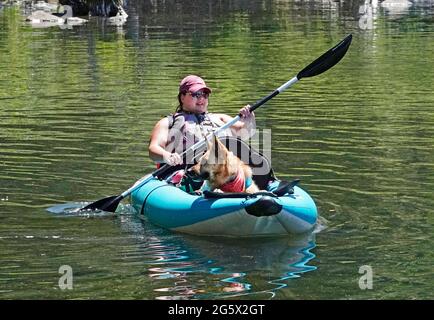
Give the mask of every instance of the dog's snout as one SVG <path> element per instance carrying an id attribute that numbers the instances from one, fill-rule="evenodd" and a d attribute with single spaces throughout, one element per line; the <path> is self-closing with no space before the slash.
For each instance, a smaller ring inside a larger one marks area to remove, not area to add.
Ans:
<path id="1" fill-rule="evenodd" d="M 205 180 L 209 178 L 210 174 L 209 174 L 208 170 L 205 169 L 204 166 L 200 165 L 200 163 L 198 163 L 196 164 L 190 168 L 189 168 L 187 172 L 200 178 Z"/>
<path id="2" fill-rule="evenodd" d="M 193 166 L 188 169 L 187 172 L 197 174 L 199 174 L 199 168 L 198 164 L 197 164 Z"/>
<path id="3" fill-rule="evenodd" d="M 205 171 L 201 170 L 200 175 L 201 178 L 207 180 L 205 179 L 209 179 L 209 175 L 210 176 L 208 171 Z"/>

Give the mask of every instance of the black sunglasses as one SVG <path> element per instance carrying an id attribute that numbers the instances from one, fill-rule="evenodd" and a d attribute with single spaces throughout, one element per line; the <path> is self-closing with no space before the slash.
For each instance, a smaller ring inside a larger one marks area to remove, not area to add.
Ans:
<path id="1" fill-rule="evenodd" d="M 197 91 L 193 93 L 189 92 L 188 93 L 194 98 L 199 99 L 197 98 L 204 97 L 206 99 L 208 99 L 209 95 L 209 92 L 203 91 Z"/>

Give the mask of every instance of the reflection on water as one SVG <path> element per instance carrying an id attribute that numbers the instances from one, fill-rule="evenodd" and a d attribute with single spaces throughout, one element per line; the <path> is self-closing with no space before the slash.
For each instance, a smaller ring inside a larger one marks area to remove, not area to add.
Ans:
<path id="1" fill-rule="evenodd" d="M 307 234 L 293 238 L 257 238 L 245 239 L 213 237 L 196 237 L 172 234 L 149 226 L 141 226 L 141 220 L 132 218 L 124 221 L 123 227 L 135 232 L 145 233 L 146 242 L 140 244 L 140 250 L 133 256 L 141 255 L 146 273 L 156 284 L 153 290 L 155 294 L 155 299 L 220 299 L 224 298 L 239 299 L 270 299 L 274 297 L 277 291 L 287 287 L 287 282 L 317 268 L 309 263 L 315 256 L 312 251 L 315 247 L 315 234 Z M 143 228 L 142 232 L 138 231 Z"/>
<path id="2" fill-rule="evenodd" d="M 134 209 L 128 204 L 120 204 L 116 214 L 102 211 L 80 212 L 79 209 L 83 207 L 84 203 L 66 203 L 50 207 L 46 210 L 57 217 L 70 218 L 103 218 L 118 217 L 121 223 L 119 228 L 136 238 L 135 248 L 128 252 L 122 262 L 129 264 L 142 264 L 146 274 L 154 284 L 153 290 L 155 299 L 166 300 L 193 299 L 221 299 L 225 298 L 238 299 L 254 298 L 271 299 L 275 297 L 277 291 L 286 288 L 288 281 L 299 277 L 304 273 L 315 270 L 315 266 L 308 264 L 315 256 L 312 251 L 315 247 L 315 235 L 326 228 L 324 219 L 320 217 L 314 232 L 290 237 L 266 238 L 252 238 L 198 237 L 174 234 L 154 226 L 138 218 Z"/>
<path id="3" fill-rule="evenodd" d="M 376 24 L 376 20 L 381 18 L 382 15 L 387 17 L 391 19 L 398 19 L 407 15 L 410 11 L 412 7 L 421 7 L 429 5 L 433 5 L 431 0 L 416 0 L 412 2 L 405 0 L 386 0 L 382 1 L 374 0 L 364 0 L 363 4 L 360 5 L 359 10 L 360 17 L 359 20 L 359 28 L 363 30 L 369 30 L 374 29 Z"/>

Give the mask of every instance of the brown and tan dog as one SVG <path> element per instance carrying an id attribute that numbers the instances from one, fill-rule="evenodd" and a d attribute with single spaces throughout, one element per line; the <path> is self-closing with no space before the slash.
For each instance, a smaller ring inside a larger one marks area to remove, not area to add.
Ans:
<path id="1" fill-rule="evenodd" d="M 199 160 L 197 164 L 190 168 L 191 171 L 205 179 L 207 179 L 202 190 L 207 189 L 214 191 L 218 189 L 224 192 L 239 192 L 254 193 L 259 191 L 258 187 L 252 179 L 252 169 L 226 148 L 226 147 L 214 134 L 211 144 L 208 140 L 208 149 L 204 155 Z"/>

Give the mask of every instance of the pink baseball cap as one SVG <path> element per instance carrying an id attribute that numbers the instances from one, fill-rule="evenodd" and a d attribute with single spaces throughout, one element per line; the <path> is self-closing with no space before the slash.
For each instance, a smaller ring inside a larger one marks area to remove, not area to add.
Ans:
<path id="1" fill-rule="evenodd" d="M 196 92 L 200 90 L 206 90 L 210 93 L 211 93 L 211 89 L 207 87 L 205 82 L 201 77 L 194 75 L 189 75 L 184 78 L 180 83 L 179 92 L 192 92 L 192 93 Z"/>

